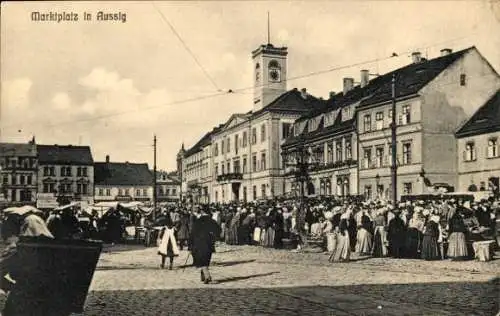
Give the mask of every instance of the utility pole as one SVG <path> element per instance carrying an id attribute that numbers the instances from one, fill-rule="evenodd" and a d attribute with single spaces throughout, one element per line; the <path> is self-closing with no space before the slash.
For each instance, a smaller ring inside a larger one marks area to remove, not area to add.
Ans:
<path id="1" fill-rule="evenodd" d="M 392 158 L 391 171 L 393 202 L 395 207 L 397 199 L 397 153 L 396 132 L 397 124 L 396 117 L 396 78 L 394 73 L 392 79 L 392 112 L 391 135 L 391 142 Z"/>
<path id="2" fill-rule="evenodd" d="M 154 145 L 153 143 L 154 151 L 154 157 L 153 176 L 153 220 L 157 219 L 156 218 L 157 197 L 157 168 L 156 164 L 157 152 L 157 142 L 156 135 L 154 135 Z"/>

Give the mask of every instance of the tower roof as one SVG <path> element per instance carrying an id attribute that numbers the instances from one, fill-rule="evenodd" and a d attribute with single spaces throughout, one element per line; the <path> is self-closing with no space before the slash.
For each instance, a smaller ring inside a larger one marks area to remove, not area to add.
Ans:
<path id="1" fill-rule="evenodd" d="M 267 54 L 283 56 L 287 56 L 288 52 L 286 47 L 276 47 L 273 45 L 269 43 L 270 44 L 263 44 L 253 51 L 252 52 L 252 56 L 253 58 L 260 54 Z"/>

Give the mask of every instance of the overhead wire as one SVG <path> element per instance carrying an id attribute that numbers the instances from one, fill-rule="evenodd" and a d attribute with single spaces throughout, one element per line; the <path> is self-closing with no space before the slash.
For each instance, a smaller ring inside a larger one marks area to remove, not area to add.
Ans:
<path id="1" fill-rule="evenodd" d="M 32 122 L 31 125 L 39 125 L 51 127 L 82 122 L 87 122 L 99 120 L 141 111 L 154 109 L 167 106 L 183 104 L 209 99 L 216 97 L 225 95 L 242 93 L 248 90 L 253 89 L 256 87 L 265 87 L 271 84 L 262 84 L 258 86 L 250 86 L 222 91 L 219 88 L 219 91 L 205 95 L 169 102 L 163 103 L 159 105 L 154 105 L 142 107 L 140 110 L 134 109 L 91 117 L 85 119 L 71 120 L 49 124 L 45 123 L 38 124 L 38 122 Z M 410 53 L 415 50 L 404 50 L 387 57 L 378 58 L 329 68 L 300 75 L 290 77 L 285 81 L 292 81 L 311 77 L 345 69 L 392 59 L 399 57 L 407 53 Z M 469 36 L 461 36 L 461 37 L 426 46 L 420 46 L 420 48 L 429 48 L 433 47 L 468 37 Z M 12 125 L 5 127 L 11 127 Z"/>
<path id="2" fill-rule="evenodd" d="M 174 26 L 172 24 L 154 2 L 150 2 L 159 14 L 161 18 L 170 28 L 173 33 L 178 39 L 181 43 L 185 49 L 191 56 L 195 62 L 209 81 L 215 87 L 216 91 L 221 91 L 221 90 L 215 81 L 208 72 L 198 59 L 194 53 L 176 30 Z"/>

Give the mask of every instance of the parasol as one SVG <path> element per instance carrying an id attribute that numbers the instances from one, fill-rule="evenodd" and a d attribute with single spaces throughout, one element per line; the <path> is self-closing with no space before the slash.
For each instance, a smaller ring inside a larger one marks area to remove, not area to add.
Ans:
<path id="1" fill-rule="evenodd" d="M 3 210 L 4 213 L 8 215 L 13 215 L 13 214 L 22 216 L 33 213 L 36 214 L 43 214 L 43 212 L 35 207 L 26 205 L 27 206 L 17 207 L 10 207 Z"/>

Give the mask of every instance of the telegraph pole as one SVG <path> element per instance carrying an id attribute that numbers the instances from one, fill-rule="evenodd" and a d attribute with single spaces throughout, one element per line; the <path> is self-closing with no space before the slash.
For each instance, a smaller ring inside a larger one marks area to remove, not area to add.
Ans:
<path id="1" fill-rule="evenodd" d="M 393 74 L 392 79 L 392 112 L 391 135 L 391 140 L 392 158 L 391 171 L 393 202 L 395 206 L 397 199 L 397 153 L 396 132 L 397 124 L 396 117 L 396 85 L 395 87 L 396 81 L 395 74 Z"/>
<path id="2" fill-rule="evenodd" d="M 153 146 L 154 150 L 154 157 L 153 176 L 153 220 L 157 219 L 156 218 L 157 197 L 157 168 L 156 164 L 157 152 L 157 139 L 155 134 L 154 137 L 154 142 Z"/>

